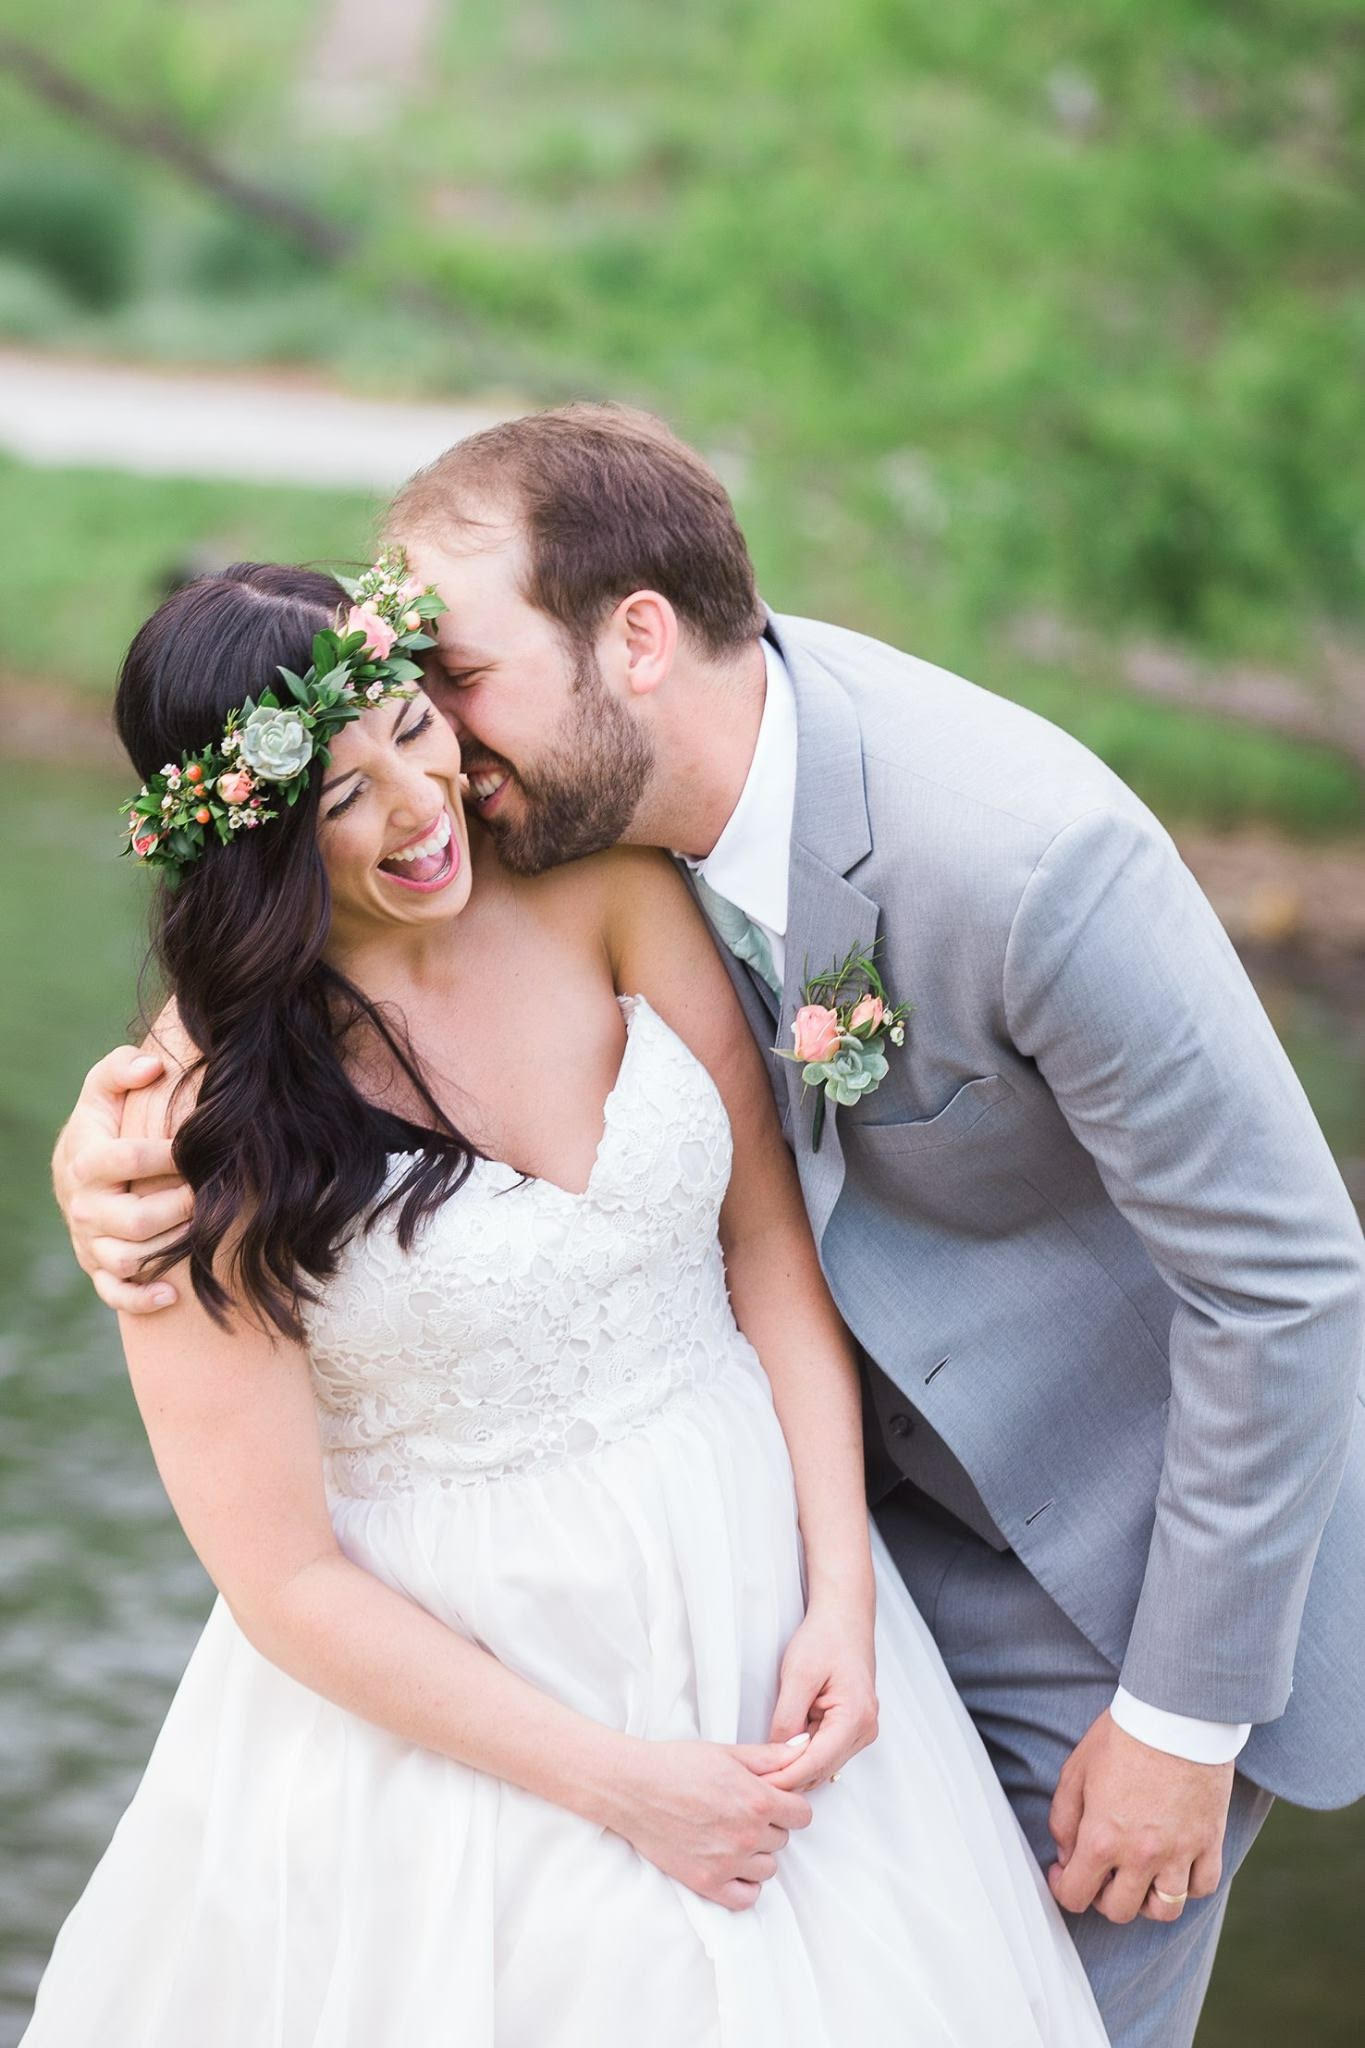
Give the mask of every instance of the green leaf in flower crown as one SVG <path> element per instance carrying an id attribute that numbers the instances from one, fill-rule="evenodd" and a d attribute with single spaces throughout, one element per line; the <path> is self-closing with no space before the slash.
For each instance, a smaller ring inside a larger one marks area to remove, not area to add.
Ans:
<path id="1" fill-rule="evenodd" d="M 170 835 L 169 842 L 170 850 L 181 860 L 192 858 L 194 853 L 194 846 L 187 832 L 182 828 L 176 828 Z"/>
<path id="2" fill-rule="evenodd" d="M 329 667 L 325 673 L 320 672 L 313 688 L 319 693 L 325 690 L 340 692 L 345 684 L 352 679 L 352 671 L 345 662 L 339 662 L 334 666 Z"/>
<path id="3" fill-rule="evenodd" d="M 341 644 L 339 635 L 329 629 L 324 629 L 315 634 L 312 644 L 312 665 L 320 674 L 333 667 L 339 659 Z"/>
<path id="4" fill-rule="evenodd" d="M 391 656 L 384 666 L 390 678 L 402 682 L 415 682 L 421 680 L 424 672 L 418 664 L 400 657 Z"/>
<path id="5" fill-rule="evenodd" d="M 360 585 L 359 580 L 337 573 L 334 579 L 353 601 L 357 601 Z"/>
<path id="6" fill-rule="evenodd" d="M 400 634 L 394 643 L 396 647 L 411 651 L 423 651 L 438 645 L 433 637 L 417 630 Z"/>
<path id="7" fill-rule="evenodd" d="M 309 693 L 301 678 L 287 668 L 281 665 L 277 670 L 290 694 L 298 704 L 306 706 L 309 701 Z"/>

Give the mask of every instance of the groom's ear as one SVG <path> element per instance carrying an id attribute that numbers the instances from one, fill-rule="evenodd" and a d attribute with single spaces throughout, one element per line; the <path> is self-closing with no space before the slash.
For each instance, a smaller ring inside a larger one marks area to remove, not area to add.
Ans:
<path id="1" fill-rule="evenodd" d="M 666 679 L 675 661 L 679 632 L 677 617 L 672 604 L 658 592 L 646 590 L 633 593 L 616 608 L 610 627 L 618 641 L 624 681 L 631 694 L 641 697 L 653 694 Z"/>

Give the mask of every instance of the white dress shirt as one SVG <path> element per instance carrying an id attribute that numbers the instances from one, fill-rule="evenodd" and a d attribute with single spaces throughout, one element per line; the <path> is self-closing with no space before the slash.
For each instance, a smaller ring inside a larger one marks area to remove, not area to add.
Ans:
<path id="1" fill-rule="evenodd" d="M 736 905 L 767 937 L 779 978 L 784 973 L 789 901 L 789 853 L 796 794 L 798 739 L 796 700 L 789 672 L 775 646 L 766 638 L 762 641 L 766 670 L 765 703 L 751 765 L 736 806 L 709 856 L 686 859 L 714 891 Z M 1134 1738 L 1158 1750 L 1198 1763 L 1221 1764 L 1234 1760 L 1249 1737 L 1251 1725 L 1211 1722 L 1149 1706 L 1119 1685 L 1109 1711 L 1117 1725 Z"/>

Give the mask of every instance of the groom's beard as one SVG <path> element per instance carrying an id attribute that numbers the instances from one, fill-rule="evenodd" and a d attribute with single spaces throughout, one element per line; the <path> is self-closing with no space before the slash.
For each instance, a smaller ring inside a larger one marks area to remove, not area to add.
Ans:
<path id="1" fill-rule="evenodd" d="M 517 873 L 531 875 L 616 845 L 628 828 L 651 777 L 654 763 L 653 746 L 606 686 L 594 654 L 589 649 L 578 657 L 574 677 L 574 694 L 555 758 L 527 775 L 498 760 L 510 773 L 520 800 L 517 817 L 496 814 L 485 822 L 504 864 Z"/>

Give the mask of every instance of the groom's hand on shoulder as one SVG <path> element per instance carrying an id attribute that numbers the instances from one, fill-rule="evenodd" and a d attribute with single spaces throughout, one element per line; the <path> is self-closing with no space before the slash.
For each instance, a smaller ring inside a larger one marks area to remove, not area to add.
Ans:
<path id="1" fill-rule="evenodd" d="M 133 1279 L 145 1258 L 173 1240 L 188 1217 L 193 1197 L 175 1173 L 169 1140 L 121 1135 L 128 1095 L 161 1079 L 166 1064 L 159 1054 L 121 1045 L 102 1059 L 88 1072 L 72 1115 L 59 1137 L 52 1161 L 53 1188 L 78 1260 L 104 1304 L 123 1313 L 145 1314 L 170 1305 L 177 1295 L 167 1280 L 144 1286 Z M 175 1184 L 147 1192 L 146 1184 L 171 1179 Z"/>
<path id="2" fill-rule="evenodd" d="M 1222 1848 L 1234 1775 L 1234 1765 L 1194 1763 L 1151 1747 L 1126 1733 L 1105 1710 L 1081 1740 L 1063 1768 L 1048 1822 L 1059 1856 L 1047 1873 L 1052 1894 L 1064 1909 L 1075 1914 L 1091 1908 L 1118 1925 L 1140 1916 L 1161 1921 L 1178 1920 L 1185 1900 L 1211 1896 L 1221 1880 Z"/>

